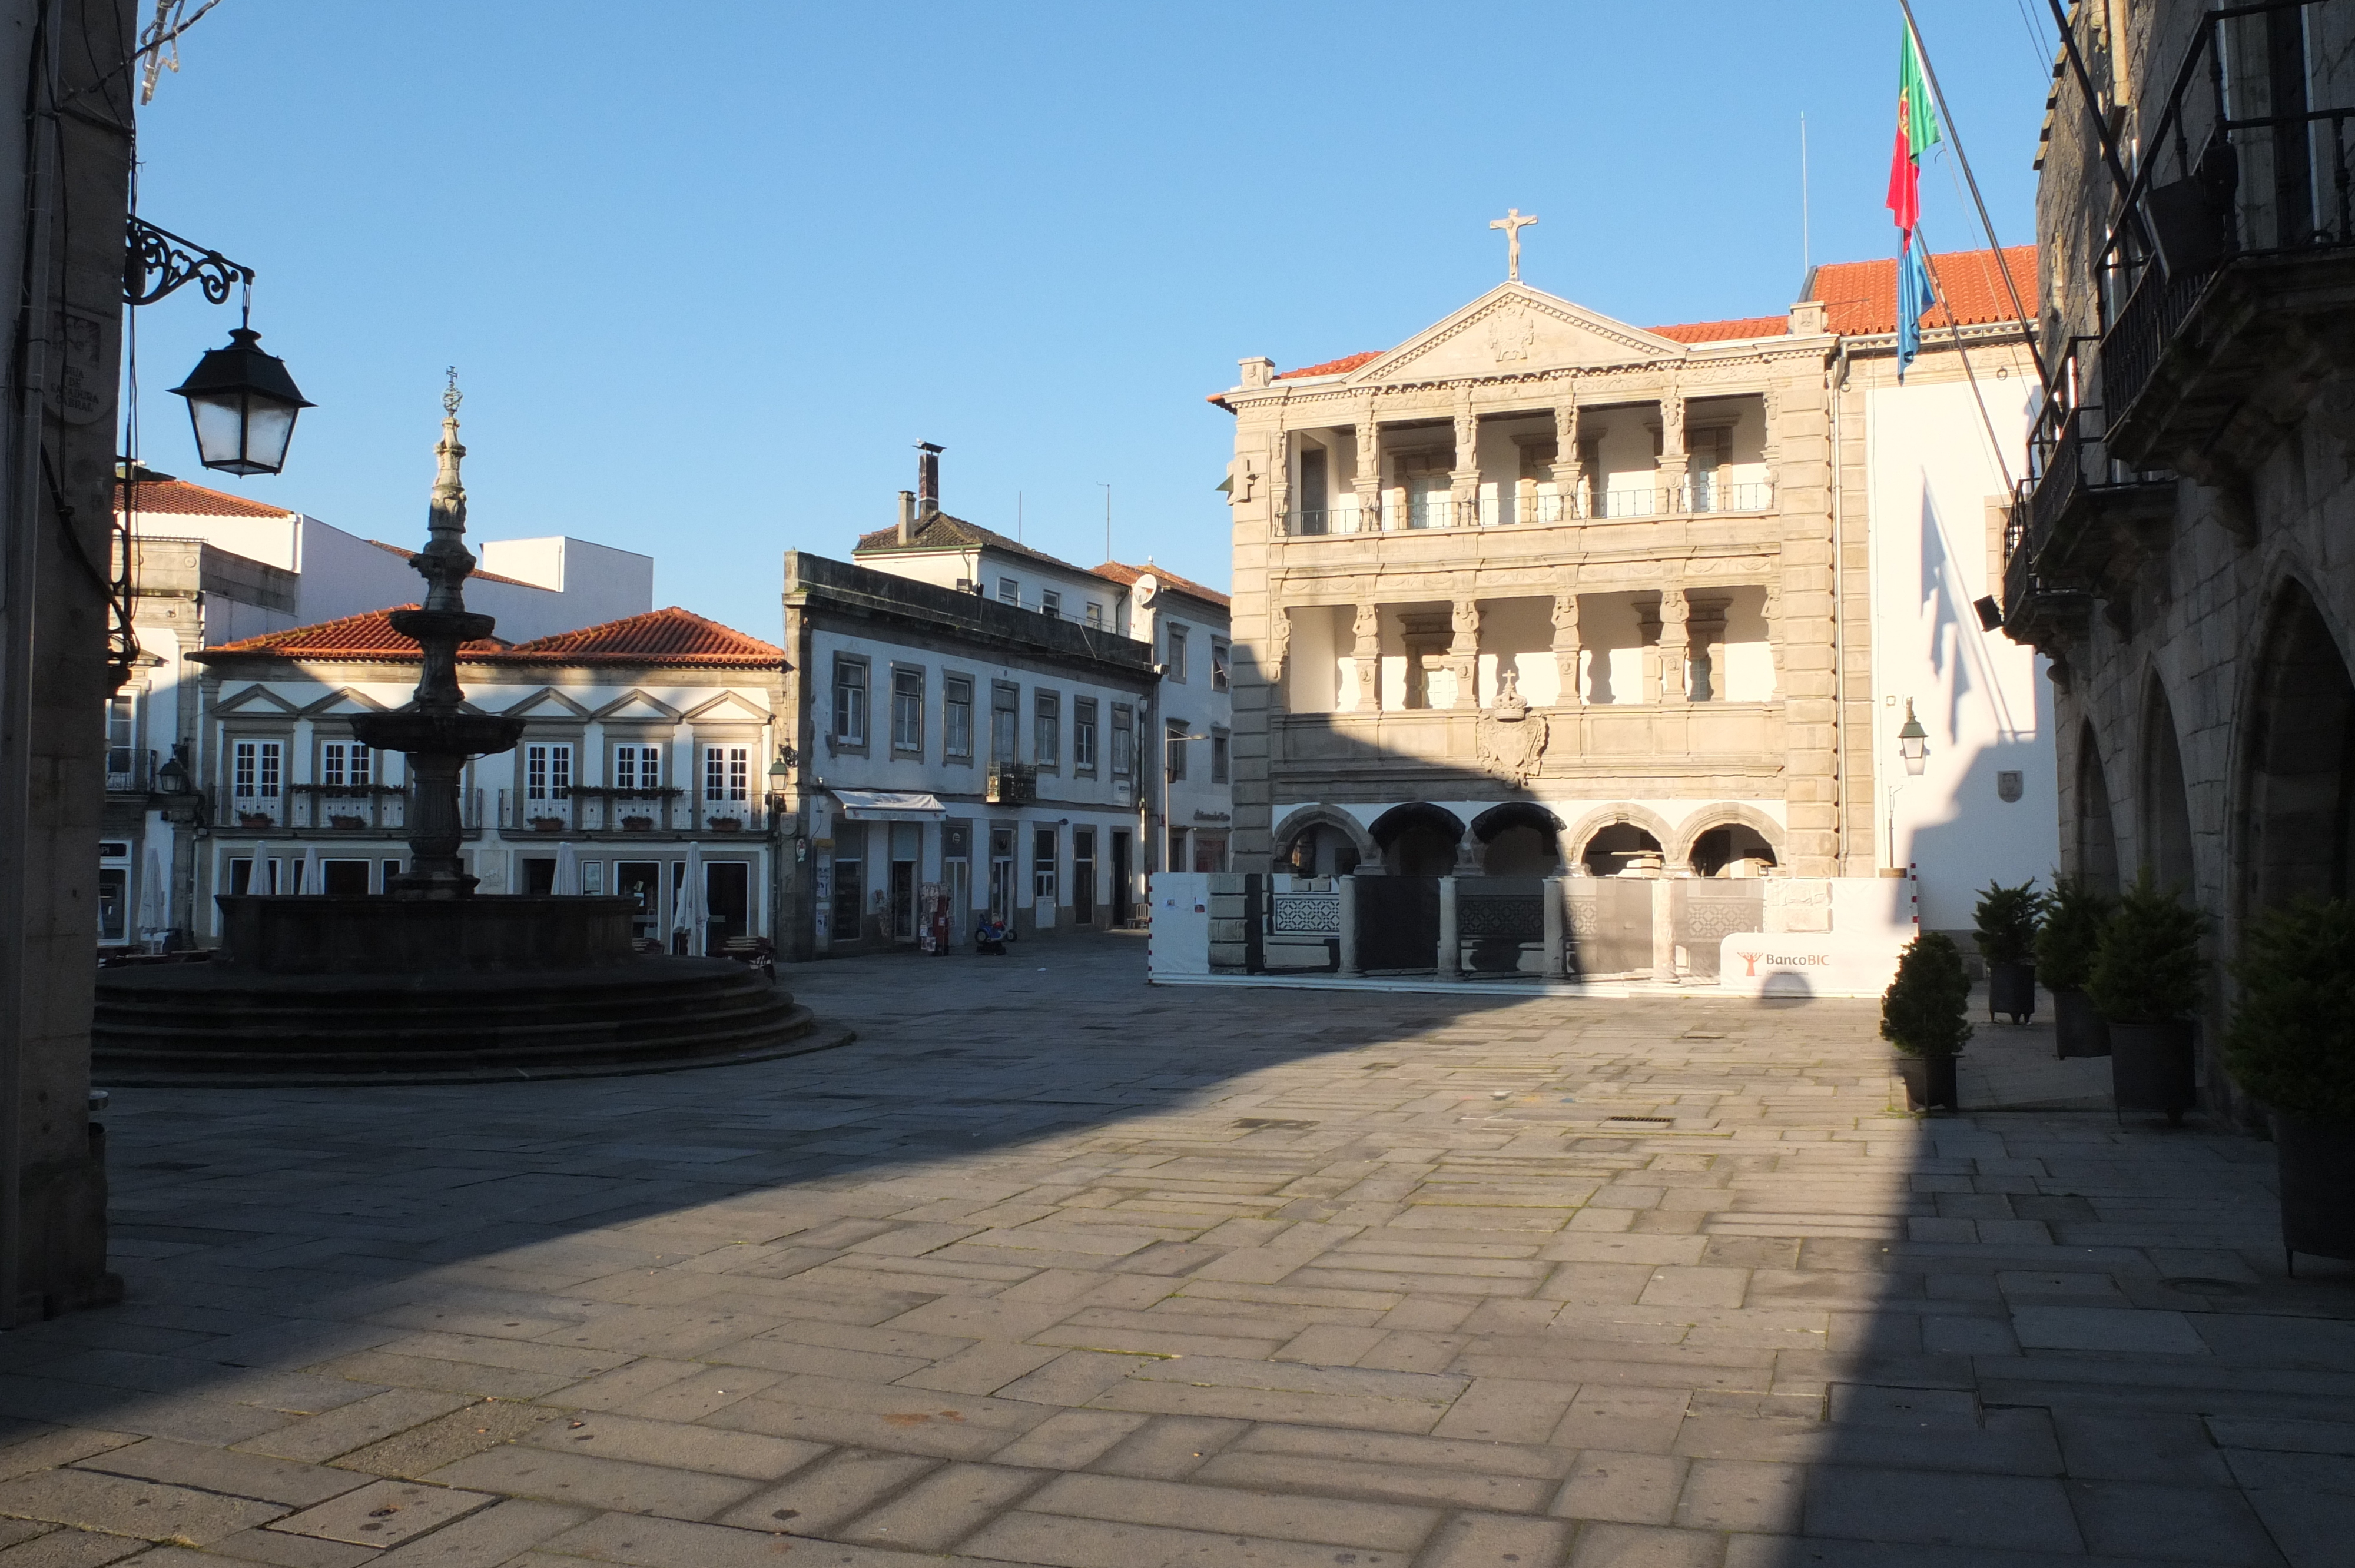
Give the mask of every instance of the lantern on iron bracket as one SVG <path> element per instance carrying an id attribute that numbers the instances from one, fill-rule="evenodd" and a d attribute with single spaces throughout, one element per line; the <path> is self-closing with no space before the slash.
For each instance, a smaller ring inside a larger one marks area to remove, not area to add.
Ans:
<path id="1" fill-rule="evenodd" d="M 194 434 L 203 467 L 240 475 L 282 472 L 299 410 L 313 406 L 299 391 L 281 358 L 262 351 L 249 321 L 253 270 L 133 217 L 128 220 L 123 296 L 132 307 L 155 302 L 190 281 L 197 282 L 211 303 L 226 303 L 232 285 L 242 288 L 241 321 L 227 345 L 208 352 L 174 393 L 187 399 Z"/>

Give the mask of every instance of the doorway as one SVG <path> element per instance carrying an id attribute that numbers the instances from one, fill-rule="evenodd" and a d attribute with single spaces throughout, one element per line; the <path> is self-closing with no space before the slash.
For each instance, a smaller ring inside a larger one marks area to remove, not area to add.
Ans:
<path id="1" fill-rule="evenodd" d="M 750 864 L 738 861 L 714 861 L 706 863 L 707 952 L 711 955 L 723 954 L 729 938 L 751 935 L 749 919 Z"/>
<path id="2" fill-rule="evenodd" d="M 1092 827 L 1074 827 L 1072 838 L 1072 870 L 1071 896 L 1074 923 L 1082 927 L 1092 927 L 1095 920 L 1095 881 L 1096 832 Z"/>
<path id="3" fill-rule="evenodd" d="M 1014 853 L 1014 830 L 993 828 L 989 834 L 988 907 L 994 918 L 1010 927 L 1017 900 Z"/>
<path id="4" fill-rule="evenodd" d="M 1134 920 L 1134 910 L 1131 862 L 1131 834 L 1126 832 L 1115 830 L 1111 833 L 1111 893 L 1113 923 L 1117 927 L 1126 927 Z"/>
<path id="5" fill-rule="evenodd" d="M 896 822 L 889 825 L 890 862 L 889 889 L 889 915 L 892 938 L 899 943 L 914 943 L 917 938 L 917 891 L 922 828 L 919 824 Z"/>
<path id="6" fill-rule="evenodd" d="M 322 893 L 336 895 L 365 895 L 369 893 L 370 863 L 366 860 L 337 859 L 322 862 Z"/>
<path id="7" fill-rule="evenodd" d="M 521 860 L 521 892 L 528 895 L 552 895 L 557 861 L 549 857 L 527 857 Z"/>
<path id="8" fill-rule="evenodd" d="M 657 938 L 660 929 L 660 865 L 657 862 L 626 861 L 616 863 L 615 894 L 633 899 L 632 931 L 634 938 L 641 941 Z"/>

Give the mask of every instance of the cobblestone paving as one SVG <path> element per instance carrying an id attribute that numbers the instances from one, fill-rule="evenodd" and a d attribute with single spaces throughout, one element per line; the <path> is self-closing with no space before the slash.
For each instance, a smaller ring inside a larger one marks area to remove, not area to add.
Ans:
<path id="1" fill-rule="evenodd" d="M 2346 1564 L 2355 1516 L 2355 1276 L 2321 1263 L 2283 1278 L 2264 1144 L 2076 1113 L 1914 1121 L 1893 1114 L 1870 1004 L 1552 1001 L 1147 990 L 1134 940 L 1028 945 L 1012 959 L 859 960 L 796 971 L 791 983 L 865 1036 L 846 1050 L 722 1072 L 470 1089 L 123 1091 L 112 1118 L 118 1247 L 130 1300 L 0 1340 L 0 1567 L 257 1563 L 296 1568 L 1049 1564 L 1078 1568 L 1500 1568 L 2148 1563 Z"/>

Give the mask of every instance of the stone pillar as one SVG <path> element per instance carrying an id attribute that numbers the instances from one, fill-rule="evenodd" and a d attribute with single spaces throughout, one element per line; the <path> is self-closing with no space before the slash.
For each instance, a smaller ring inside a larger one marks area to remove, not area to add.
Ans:
<path id="1" fill-rule="evenodd" d="M 1549 980 L 1563 979 L 1566 974 L 1565 961 L 1567 946 L 1565 939 L 1566 915 L 1564 878 L 1550 877 L 1543 880 L 1543 940 L 1542 974 Z"/>
<path id="2" fill-rule="evenodd" d="M 1261 671 L 1265 683 L 1266 711 L 1272 719 L 1285 713 L 1284 683 L 1291 629 L 1288 608 L 1272 602 L 1268 610 L 1268 641 L 1267 656 Z"/>
<path id="3" fill-rule="evenodd" d="M 1439 879 L 1440 911 L 1437 958 L 1437 973 L 1442 980 L 1461 980 L 1460 945 L 1458 922 L 1457 878 L 1451 876 Z"/>
<path id="4" fill-rule="evenodd" d="M 1452 633 L 1447 662 L 1456 686 L 1450 706 L 1457 710 L 1476 711 L 1479 706 L 1477 685 L 1480 615 L 1476 599 L 1454 599 L 1452 609 Z"/>
<path id="5" fill-rule="evenodd" d="M 1731 597 L 1719 594 L 1688 598 L 1689 611 L 1687 624 L 1689 655 L 1695 668 L 1689 689 L 1691 701 L 1725 701 L 1724 642 L 1726 617 Z"/>
<path id="6" fill-rule="evenodd" d="M 1642 702 L 1646 705 L 1658 705 L 1662 700 L 1662 654 L 1660 641 L 1662 630 L 1662 606 L 1668 595 L 1664 593 L 1649 604 L 1640 599 L 1636 603 L 1641 657 Z"/>
<path id="7" fill-rule="evenodd" d="M 1356 683 L 1356 713 L 1378 713 L 1381 710 L 1380 621 L 1378 607 L 1369 603 L 1357 606 L 1353 627 L 1352 662 Z"/>
<path id="8" fill-rule="evenodd" d="M 1370 400 L 1361 407 L 1356 424 L 1356 468 L 1353 486 L 1359 508 L 1358 527 L 1360 532 L 1377 532 L 1381 528 L 1381 451 L 1379 429 Z"/>
<path id="9" fill-rule="evenodd" d="M 1455 514 L 1450 521 L 1454 526 L 1476 525 L 1480 471 L 1477 449 L 1478 416 L 1471 409 L 1468 390 L 1460 395 L 1454 418 L 1455 458 L 1450 476 Z"/>
<path id="10" fill-rule="evenodd" d="M 1268 434 L 1267 469 L 1273 535 L 1279 536 L 1288 535 L 1293 526 L 1290 505 L 1291 492 L 1289 459 L 1291 443 L 1289 436 L 1279 427 Z"/>
<path id="11" fill-rule="evenodd" d="M 1556 455 L 1551 469 L 1561 507 L 1561 520 L 1566 522 L 1583 515 L 1580 494 L 1583 474 L 1580 443 L 1581 418 L 1579 407 L 1573 399 L 1555 408 Z"/>
<path id="12" fill-rule="evenodd" d="M 1689 607 L 1684 591 L 1671 588 L 1661 593 L 1659 657 L 1660 702 L 1673 706 L 1689 701 L 1685 668 L 1689 639 L 1688 620 Z"/>
<path id="13" fill-rule="evenodd" d="M 1650 883 L 1652 896 L 1653 977 L 1654 980 L 1673 980 L 1678 978 L 1675 955 L 1671 880 L 1665 874 Z"/>
<path id="14" fill-rule="evenodd" d="M 1552 652 L 1558 673 L 1558 694 L 1555 706 L 1567 708 L 1582 706 L 1585 696 L 1578 677 L 1581 651 L 1578 599 L 1574 591 L 1557 595 L 1554 599 Z"/>
<path id="15" fill-rule="evenodd" d="M 1357 952 L 1359 916 L 1354 875 L 1336 876 L 1334 882 L 1338 896 L 1338 972 L 1344 976 L 1358 976 L 1360 972 Z"/>
<path id="16" fill-rule="evenodd" d="M 1662 426 L 1661 450 L 1657 466 L 1656 483 L 1662 494 L 1657 505 L 1661 511 L 1680 512 L 1685 509 L 1684 488 L 1687 478 L 1687 455 L 1685 446 L 1685 404 L 1680 389 L 1672 384 L 1659 403 Z"/>

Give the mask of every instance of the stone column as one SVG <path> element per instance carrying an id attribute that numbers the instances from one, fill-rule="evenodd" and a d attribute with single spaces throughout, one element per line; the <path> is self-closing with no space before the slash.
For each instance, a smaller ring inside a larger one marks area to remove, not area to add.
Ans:
<path id="1" fill-rule="evenodd" d="M 1581 421 L 1579 407 L 1574 399 L 1557 406 L 1554 411 L 1557 450 L 1551 471 L 1561 504 L 1561 521 L 1568 522 L 1584 514 L 1580 495 L 1583 475 L 1580 441 Z"/>
<path id="2" fill-rule="evenodd" d="M 1284 688 L 1291 626 L 1288 608 L 1271 602 L 1267 614 L 1268 638 L 1267 654 L 1262 671 L 1265 684 L 1266 711 L 1272 718 L 1286 712 Z"/>
<path id="3" fill-rule="evenodd" d="M 1468 390 L 1460 394 L 1454 418 L 1455 443 L 1455 462 L 1450 476 L 1455 514 L 1450 520 L 1453 526 L 1476 525 L 1480 471 L 1477 449 L 1478 416 L 1471 409 Z"/>
<path id="4" fill-rule="evenodd" d="M 1440 911 L 1437 957 L 1437 973 L 1442 980 L 1461 980 L 1460 945 L 1458 923 L 1457 879 L 1450 876 L 1439 879 Z"/>
<path id="5" fill-rule="evenodd" d="M 1680 389 L 1672 384 L 1659 403 L 1662 425 L 1661 452 L 1657 464 L 1656 484 L 1661 493 L 1657 505 L 1660 511 L 1679 512 L 1685 509 L 1683 492 L 1687 478 L 1687 455 L 1685 446 L 1685 404 Z"/>
<path id="6" fill-rule="evenodd" d="M 1352 662 L 1356 683 L 1355 712 L 1378 713 L 1381 710 L 1380 622 L 1378 606 L 1366 602 L 1356 607 L 1353 631 Z"/>
<path id="7" fill-rule="evenodd" d="M 1356 423 L 1356 468 L 1353 485 L 1359 506 L 1359 531 L 1374 533 L 1381 528 L 1381 451 L 1379 429 L 1370 400 L 1361 407 Z"/>
<path id="8" fill-rule="evenodd" d="M 1688 621 L 1688 648 L 1695 668 L 1689 693 L 1692 701 L 1725 701 L 1725 676 L 1723 652 L 1726 617 L 1731 597 L 1719 594 L 1688 598 L 1689 611 Z"/>
<path id="9" fill-rule="evenodd" d="M 1583 705 L 1584 695 L 1578 677 L 1581 649 L 1578 599 L 1575 591 L 1558 595 L 1554 598 L 1552 652 L 1557 667 L 1559 687 L 1556 705 L 1571 709 Z"/>
<path id="10" fill-rule="evenodd" d="M 1293 525 L 1289 505 L 1291 494 L 1289 459 L 1291 443 L 1289 436 L 1279 427 L 1268 434 L 1267 470 L 1273 536 L 1284 536 L 1290 533 Z"/>
<path id="11" fill-rule="evenodd" d="M 1652 895 L 1653 977 L 1654 980 L 1677 980 L 1672 906 L 1673 885 L 1664 868 L 1663 873 L 1649 884 Z"/>
<path id="12" fill-rule="evenodd" d="M 1662 629 L 1662 606 L 1668 595 L 1664 593 L 1649 603 L 1638 599 L 1636 605 L 1641 656 L 1642 703 L 1657 705 L 1662 700 L 1662 652 L 1660 642 Z"/>
<path id="13" fill-rule="evenodd" d="M 1689 649 L 1689 602 L 1682 589 L 1672 588 L 1664 590 L 1661 597 L 1659 650 L 1660 702 L 1673 706 L 1689 701 L 1685 663 Z"/>
<path id="14" fill-rule="evenodd" d="M 1337 876 L 1333 879 L 1338 895 L 1338 972 L 1344 976 L 1358 976 L 1360 972 L 1357 952 L 1358 939 L 1358 905 L 1353 876 Z"/>
<path id="15" fill-rule="evenodd" d="M 1477 687 L 1480 614 L 1476 599 L 1465 598 L 1452 601 L 1452 636 L 1448 652 L 1448 667 L 1455 679 L 1455 690 L 1450 707 L 1460 710 L 1476 710 L 1480 706 Z"/>
<path id="16" fill-rule="evenodd" d="M 1543 935 L 1542 973 L 1549 980 L 1565 977 L 1565 933 L 1564 879 L 1550 876 L 1542 881 Z"/>

